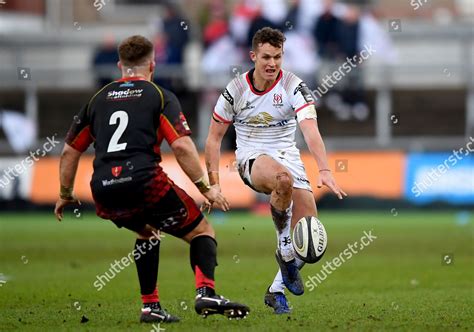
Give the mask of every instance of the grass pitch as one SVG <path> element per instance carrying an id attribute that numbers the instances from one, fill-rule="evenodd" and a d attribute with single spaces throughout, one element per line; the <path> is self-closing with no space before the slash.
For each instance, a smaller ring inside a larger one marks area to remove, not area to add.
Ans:
<path id="1" fill-rule="evenodd" d="M 369 212 L 351 211 L 347 212 L 321 211 L 320 218 L 325 225 L 329 239 L 328 250 L 320 263 L 306 266 L 302 272 L 304 280 L 321 272 L 322 264 L 331 260 L 370 230 L 377 239 L 344 263 L 312 291 L 307 288 L 303 297 L 288 296 L 294 311 L 291 315 L 276 316 L 263 305 L 263 296 L 277 269 L 274 258 L 275 234 L 270 218 L 243 213 L 213 213 L 210 218 L 217 232 L 219 265 L 216 270 L 217 291 L 232 299 L 248 304 L 252 310 L 247 320 L 229 321 L 220 315 L 202 319 L 193 310 L 194 280 L 189 261 L 188 245 L 170 236 L 164 238 L 161 245 L 159 280 L 161 302 L 166 309 L 182 318 L 182 322 L 172 325 L 160 324 L 161 331 L 263 331 L 382 330 L 429 331 L 474 330 L 474 274 L 473 217 L 457 217 L 456 212 Z M 93 286 L 96 276 L 109 270 L 110 264 L 128 254 L 133 249 L 134 239 L 132 232 L 117 229 L 113 224 L 86 213 L 77 218 L 71 212 L 62 223 L 56 222 L 52 214 L 0 214 L 0 330 L 57 331 L 133 331 L 158 331 L 158 326 L 138 324 L 140 304 L 139 289 L 135 267 L 131 266 L 123 270 L 100 291 Z M 83 316 L 89 320 L 82 323 Z"/>

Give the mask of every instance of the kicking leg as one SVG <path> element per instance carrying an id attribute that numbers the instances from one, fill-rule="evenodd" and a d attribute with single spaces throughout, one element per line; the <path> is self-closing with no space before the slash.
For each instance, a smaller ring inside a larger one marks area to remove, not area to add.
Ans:
<path id="1" fill-rule="evenodd" d="M 305 189 L 293 188 L 293 204 L 291 226 L 292 230 L 294 228 L 298 220 L 306 216 L 317 216 L 317 210 L 313 193 Z M 269 292 L 274 293 L 279 292 L 284 293 L 284 288 L 285 288 L 280 269 L 276 275 L 272 284 L 269 289 Z M 299 270 L 303 268 L 306 263 L 297 257 L 296 258 L 296 263 Z"/>
<path id="2" fill-rule="evenodd" d="M 296 264 L 295 255 L 291 240 L 292 201 L 293 185 L 293 180 L 288 169 L 272 158 L 266 155 L 261 155 L 254 161 L 251 174 L 252 185 L 258 190 L 272 195 L 270 200 L 272 216 L 275 226 L 277 234 L 278 246 L 276 253 L 276 258 L 281 270 L 281 276 L 286 287 L 295 295 L 301 295 L 304 291 L 303 283 Z M 279 292 L 284 290 L 279 285 L 277 289 L 269 289 L 268 292 Z M 277 313 L 277 309 L 271 305 L 275 310 Z"/>

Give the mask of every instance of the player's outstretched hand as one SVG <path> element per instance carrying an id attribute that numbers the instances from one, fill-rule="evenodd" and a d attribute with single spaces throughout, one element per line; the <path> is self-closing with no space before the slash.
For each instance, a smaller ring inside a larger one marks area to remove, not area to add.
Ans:
<path id="1" fill-rule="evenodd" d="M 343 199 L 343 195 L 345 198 L 347 195 L 337 184 L 331 172 L 326 170 L 320 172 L 317 187 L 320 188 L 324 185 L 328 187 L 336 194 L 339 199 Z"/>
<path id="2" fill-rule="evenodd" d="M 230 208 L 230 204 L 220 191 L 220 187 L 216 185 L 212 186 L 210 190 L 202 194 L 208 199 L 204 203 L 202 209 L 207 209 L 209 214 L 211 209 L 214 204 L 223 211 L 228 211 Z"/>
<path id="3" fill-rule="evenodd" d="M 76 204 L 81 205 L 81 203 L 78 199 L 74 198 L 70 199 L 65 199 L 59 198 L 57 202 L 56 203 L 54 212 L 56 217 L 58 221 L 61 221 L 63 217 L 63 211 L 66 206 Z"/>

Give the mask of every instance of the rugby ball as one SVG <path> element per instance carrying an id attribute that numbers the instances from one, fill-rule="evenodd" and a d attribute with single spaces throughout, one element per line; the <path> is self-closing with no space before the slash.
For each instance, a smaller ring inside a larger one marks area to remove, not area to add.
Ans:
<path id="1" fill-rule="evenodd" d="M 307 216 L 300 219 L 296 224 L 293 231 L 293 241 L 292 241 L 295 252 L 300 259 L 307 263 L 314 263 L 320 260 L 326 251 L 327 243 L 327 235 L 324 227 L 320 220 L 313 216 Z"/>

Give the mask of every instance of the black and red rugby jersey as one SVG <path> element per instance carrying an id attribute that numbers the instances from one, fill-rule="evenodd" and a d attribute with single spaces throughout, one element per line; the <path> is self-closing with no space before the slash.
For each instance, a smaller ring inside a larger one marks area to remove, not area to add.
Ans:
<path id="1" fill-rule="evenodd" d="M 172 183 L 159 165 L 161 160 L 160 146 L 164 138 L 170 145 L 178 138 L 192 134 L 181 109 L 180 103 L 174 94 L 142 78 L 124 78 L 107 85 L 96 93 L 75 117 L 66 138 L 66 144 L 83 153 L 92 142 L 95 149 L 94 170 L 91 182 L 91 188 L 98 214 L 101 218 L 112 219 L 128 218 L 160 200 L 170 188 Z"/>

